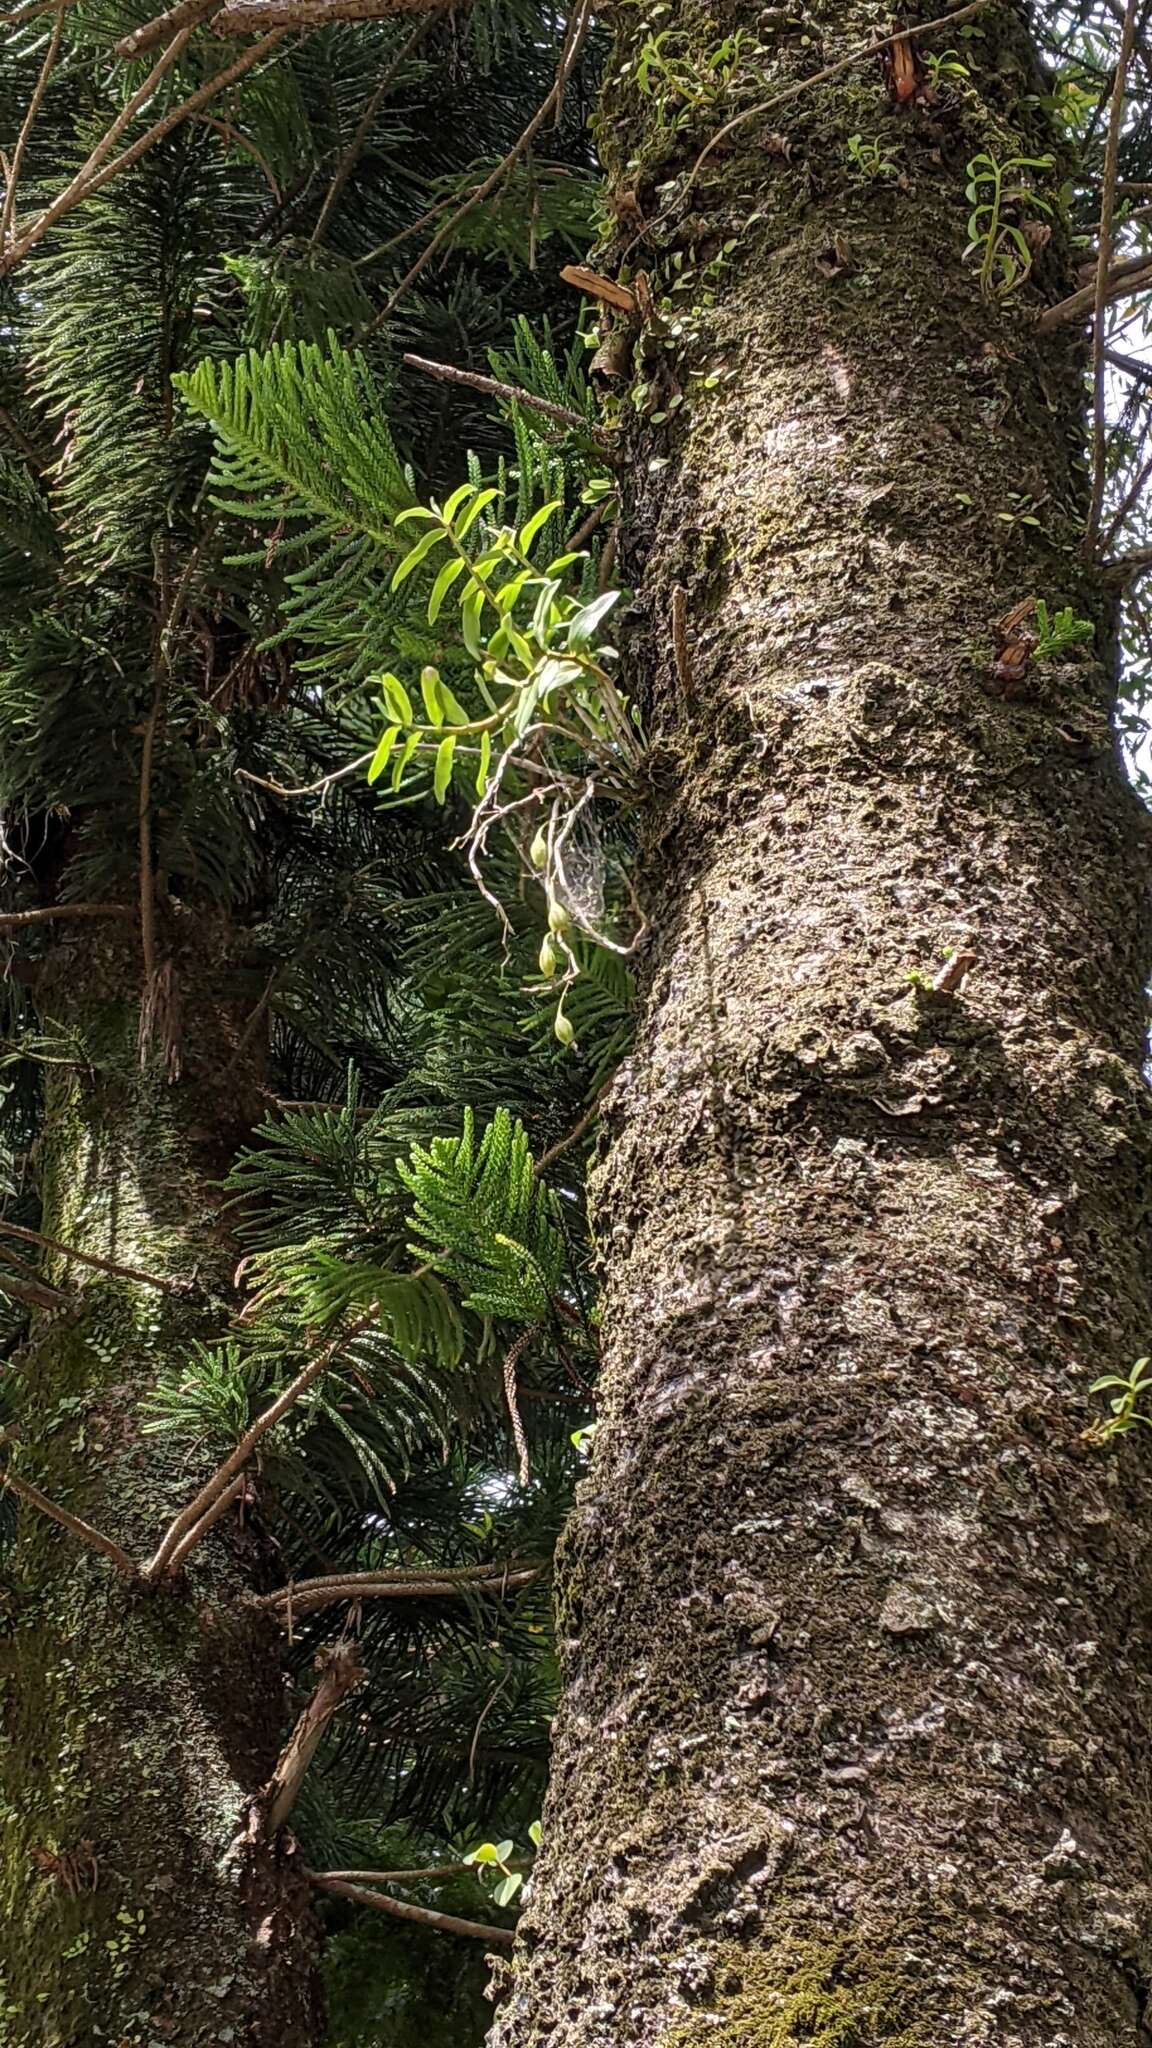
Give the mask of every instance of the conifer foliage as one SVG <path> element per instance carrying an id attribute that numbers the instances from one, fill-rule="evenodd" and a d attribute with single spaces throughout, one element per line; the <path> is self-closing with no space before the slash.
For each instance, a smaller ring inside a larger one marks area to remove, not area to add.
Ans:
<path id="1" fill-rule="evenodd" d="M 540 510 L 553 556 L 589 512 L 580 495 L 602 467 L 574 325 L 579 302 L 554 279 L 589 235 L 588 64 L 572 68 L 558 116 L 491 205 L 464 220 L 382 329 L 375 316 L 434 227 L 499 163 L 552 83 L 567 25 L 519 0 L 489 0 L 466 14 L 325 23 L 257 45 L 201 26 L 162 44 L 160 78 L 144 6 L 115 3 L 17 14 L 4 71 L 7 129 L 22 136 L 5 211 L 0 346 L 0 938 L 6 950 L 1 1244 L 4 1628 L 17 1632 L 38 1423 L 24 1362 L 69 1305 L 77 1267 L 44 1246 L 37 1149 L 52 1074 L 64 1068 L 130 1087 L 134 1067 L 169 1087 L 204 1071 L 204 1005 L 230 1020 L 216 1203 L 235 1253 L 235 1284 L 141 1399 L 139 1430 L 205 1474 L 242 1455 L 242 1483 L 207 1480 L 205 1526 L 173 1527 L 144 1573 L 210 1570 L 211 1547 L 259 1539 L 259 1594 L 283 1632 L 288 1726 L 314 1686 L 315 1655 L 354 1630 L 366 1676 L 305 1775 L 290 1825 L 311 1867 L 427 1870 L 398 1895 L 499 1933 L 510 1917 L 461 1858 L 488 1834 L 530 1854 L 553 1696 L 547 1568 L 591 1410 L 596 1351 L 577 1128 L 627 1026 L 627 973 L 566 1051 L 537 990 L 542 904 L 518 892 L 508 854 L 493 854 L 501 914 L 477 891 L 426 776 L 399 803 L 365 773 L 381 737 L 380 672 L 438 665 L 445 697 L 469 690 L 468 657 L 429 607 L 429 579 L 394 579 L 412 540 L 397 517 L 461 481 L 519 527 Z M 318 1889 L 332 1941 L 332 2040 L 400 2044 L 418 1992 L 423 2040 L 441 2004 L 452 2039 L 476 2024 L 475 1940 L 407 1928 Z M 532 388 L 576 414 L 575 426 L 404 370 L 403 350 Z M 114 974 L 116 1003 L 139 1017 L 129 1045 L 78 992 Z M 16 2040 L 32 2040 L 28 1985 L 12 1978 L 0 2002 Z M 104 183 L 91 160 L 116 122 L 121 148 L 146 144 Z M 430 1992 L 423 1949 L 439 1941 L 455 1961 Z M 595 596 L 596 541 L 573 585 Z M 86 1493 L 81 1452 L 60 1506 Z"/>

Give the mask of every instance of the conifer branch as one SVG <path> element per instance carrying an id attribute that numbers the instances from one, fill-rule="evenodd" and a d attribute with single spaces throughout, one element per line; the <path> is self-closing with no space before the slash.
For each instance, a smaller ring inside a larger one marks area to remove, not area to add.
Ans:
<path id="1" fill-rule="evenodd" d="M 171 1571 L 173 1557 L 184 1536 L 197 1525 L 239 1474 L 263 1436 L 281 1420 L 328 1367 L 342 1349 L 375 1323 L 378 1312 L 377 1304 L 347 1331 L 334 1338 L 317 1353 L 290 1384 L 251 1425 L 235 1448 L 221 1464 L 184 1510 L 174 1518 L 144 1573 L 146 1579 L 153 1581 Z"/>
<path id="2" fill-rule="evenodd" d="M 528 1562 L 514 1565 L 370 1571 L 296 1581 L 259 1600 L 258 1604 L 284 1622 L 333 1604 L 352 1603 L 365 1598 L 458 1598 L 476 1594 L 503 1595 L 535 1582 L 547 1568 L 543 1562 Z"/>
<path id="3" fill-rule="evenodd" d="M 0 1475 L 0 1491 L 9 1490 L 19 1499 L 32 1506 L 87 1545 L 105 1556 L 128 1577 L 139 1576 L 135 1563 L 119 1545 L 90 1524 L 53 1501 L 36 1486 L 5 1469 Z M 11 1441 L 0 1432 L 0 1445 Z"/>
<path id="4" fill-rule="evenodd" d="M 68 1246 L 54 1238 L 0 1217 L 0 1234 L 43 1248 L 57 1255 L 111 1275 L 174 1294 L 185 1294 L 188 1290 L 189 1282 L 154 1275 L 132 1266 Z"/>
<path id="5" fill-rule="evenodd" d="M 177 1545 L 173 1551 L 167 1568 L 172 1575 L 178 1572 L 190 1554 L 230 1508 L 246 1495 L 247 1480 L 242 1474 L 218 1498 L 214 1504 Z"/>
<path id="6" fill-rule="evenodd" d="M 391 1897 L 387 1894 L 349 1883 L 328 1874 L 308 1872 L 309 1881 L 318 1888 L 349 1901 L 414 1923 L 508 1947 L 512 1946 L 515 1938 L 513 1930 L 490 1924 L 476 1922 Z"/>

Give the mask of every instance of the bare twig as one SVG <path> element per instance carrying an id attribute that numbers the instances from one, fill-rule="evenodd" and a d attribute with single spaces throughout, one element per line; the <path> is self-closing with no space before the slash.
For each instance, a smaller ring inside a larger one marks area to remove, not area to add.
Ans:
<path id="1" fill-rule="evenodd" d="M 314 249 L 320 241 L 331 215 L 367 141 L 375 115 L 386 93 L 409 60 L 417 51 L 433 25 L 434 16 L 428 12 L 419 21 L 383 74 L 367 102 L 350 144 L 337 165 L 308 243 L 308 249 Z"/>
<path id="2" fill-rule="evenodd" d="M 1138 16 L 1143 0 L 1127 0 L 1113 85 L 1105 152 L 1100 218 L 1099 251 L 1093 298 L 1093 367 L 1094 401 L 1092 447 L 1092 490 L 1083 549 L 1089 559 L 1095 552 L 1106 487 L 1106 448 L 1107 444 L 1105 344 L 1109 278 L 1113 249 L 1113 231 L 1119 151 L 1124 112 L 1127 75 L 1135 41 Z"/>
<path id="3" fill-rule="evenodd" d="M 688 190 L 695 183 L 708 156 L 743 123 L 799 96 L 814 87 L 829 81 L 856 65 L 884 52 L 898 42 L 919 41 L 938 31 L 958 24 L 971 18 L 988 4 L 990 0 L 970 0 L 970 4 L 923 24 L 905 23 L 893 33 L 860 46 L 843 58 L 807 77 L 790 84 L 756 105 L 743 110 L 711 137 L 696 161 L 687 182 Z"/>
<path id="4" fill-rule="evenodd" d="M 71 1247 L 55 1239 L 24 1226 L 19 1226 L 0 1216 L 0 1234 L 12 1237 L 29 1244 L 38 1246 L 55 1254 L 113 1276 L 129 1280 L 174 1294 L 187 1293 L 187 1282 L 153 1275 L 140 1269 Z"/>
<path id="5" fill-rule="evenodd" d="M 583 44 L 591 18 L 591 0 L 581 0 L 569 26 L 560 58 L 556 78 L 547 96 L 511 149 L 487 178 L 483 180 L 438 229 L 417 260 L 395 288 L 381 311 L 362 331 L 357 340 L 366 339 L 385 322 L 443 244 L 455 231 L 462 220 L 486 199 L 499 185 L 529 147 L 561 100 L 566 84 Z"/>
<path id="6" fill-rule="evenodd" d="M 374 1304 L 371 1310 L 347 1331 L 336 1336 L 315 1355 L 290 1384 L 250 1426 L 235 1449 L 221 1464 L 185 1509 L 175 1517 L 144 1574 L 151 1581 L 170 1571 L 172 1558 L 182 1539 L 203 1517 L 241 1471 L 262 1438 L 296 1403 L 329 1366 L 343 1348 L 375 1323 L 379 1308 Z"/>
<path id="7" fill-rule="evenodd" d="M 5 1470 L 0 1475 L 0 1491 L 9 1490 L 19 1499 L 34 1507 L 90 1547 L 95 1549 L 108 1558 L 129 1577 L 137 1576 L 137 1567 L 124 1550 L 111 1539 L 88 1523 L 52 1501 L 34 1485 Z M 7 1441 L 0 1432 L 0 1443 Z"/>
<path id="8" fill-rule="evenodd" d="M 152 769 L 156 735 L 166 695 L 167 665 L 162 663 L 155 684 L 152 703 L 144 730 L 139 777 L 138 813 L 139 903 L 144 982 L 146 989 L 153 983 L 156 970 L 155 922 L 155 885 L 152 861 L 151 806 Z"/>
<path id="9" fill-rule="evenodd" d="M 1133 507 L 1141 501 L 1146 486 L 1152 475 L 1152 454 L 1150 454 L 1138 470 L 1108 526 L 1102 533 L 1099 544 L 1101 553 L 1105 554 L 1115 543 Z"/>
<path id="10" fill-rule="evenodd" d="M 24 911 L 0 914 L 0 931 L 15 930 L 62 919 L 113 918 L 132 920 L 136 913 L 131 905 L 108 902 L 62 903 Z"/>
<path id="11" fill-rule="evenodd" d="M 391 1897 L 387 1894 L 344 1882 L 327 1874 L 309 1873 L 310 1882 L 318 1888 L 356 1904 L 368 1907 L 400 1919 L 435 1928 L 441 1931 L 477 1938 L 493 1944 L 510 1947 L 514 1941 L 514 1931 L 497 1926 L 475 1922 Z"/>
<path id="12" fill-rule="evenodd" d="M 18 186 L 24 155 L 55 65 L 61 42 L 65 11 L 62 1 L 57 7 L 56 17 L 47 49 L 13 151 L 0 220 L 0 252 L 7 248 L 15 217 Z"/>
<path id="13" fill-rule="evenodd" d="M 237 776 L 284 798 L 294 798 L 320 793 L 336 782 L 366 767 L 372 761 L 373 753 L 368 752 L 336 770 L 307 785 L 292 787 L 256 775 L 242 768 L 236 770 Z"/>
<path id="14" fill-rule="evenodd" d="M 610 1083 L 606 1083 L 596 1096 L 591 1105 L 569 1132 L 543 1153 L 533 1167 L 533 1178 L 539 1179 L 553 1162 L 582 1138 L 598 1117 Z"/>
<path id="15" fill-rule="evenodd" d="M 257 1802 L 265 1813 L 267 1834 L 273 1837 L 284 1824 L 298 1796 L 306 1772 L 324 1732 L 341 1703 L 363 1680 L 364 1670 L 356 1645 L 345 1641 L 323 1648 L 315 1660 L 320 1679 L 270 1777 Z"/>
<path id="16" fill-rule="evenodd" d="M 492 377 L 429 360 L 407 351 L 402 358 L 405 364 L 439 380 L 464 386 L 525 406 L 562 424 L 583 432 L 602 445 L 609 444 L 610 438 L 606 431 L 573 409 L 565 407 Z"/>

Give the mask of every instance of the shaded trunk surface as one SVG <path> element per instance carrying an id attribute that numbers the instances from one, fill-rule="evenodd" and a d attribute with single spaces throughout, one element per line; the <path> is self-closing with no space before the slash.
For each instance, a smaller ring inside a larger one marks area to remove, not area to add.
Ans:
<path id="1" fill-rule="evenodd" d="M 246 1594 L 260 1559 L 233 1516 L 208 1537 L 180 1583 L 148 1592 L 37 1512 L 22 1505 L 16 1553 L 4 1565 L 0 1644 L 0 2039 L 7 2048 L 161 2048 L 308 2048 L 322 2037 L 307 1887 L 283 1855 L 233 1850 L 250 1796 L 269 1777 L 285 1720 L 277 1639 Z M 207 1087 L 140 1074 L 117 1028 L 101 1047 L 102 1079 L 52 1078 L 39 1157 L 44 1231 L 66 1244 L 183 1284 L 172 1293 L 50 1258 L 47 1276 L 71 1297 L 70 1307 L 38 1315 L 18 1371 L 19 1445 L 12 1469 L 101 1529 L 141 1563 L 216 1461 L 204 1444 L 150 1428 L 149 1398 L 164 1375 L 177 1374 L 194 1341 L 219 1337 L 226 1324 L 230 1263 L 211 1185 L 226 1163 L 220 1099 Z M 89 1046 L 108 1022 L 90 1008 L 85 1018 Z"/>
<path id="2" fill-rule="evenodd" d="M 735 133 L 684 200 L 668 181 L 692 163 L 709 129 L 672 130 L 627 75 L 646 31 L 624 22 L 604 115 L 624 239 L 667 208 L 631 252 L 687 324 L 673 363 L 688 400 L 670 424 L 637 428 L 626 520 L 638 599 L 635 654 L 655 746 L 644 872 L 653 925 L 637 1048 L 611 1095 L 596 1206 L 606 1285 L 603 1421 L 561 1562 L 566 1683 L 541 1858 L 492 2039 L 501 2048 L 815 2048 L 1135 2048 L 1150 2038 L 1149 1461 L 1145 1432 L 1100 1449 L 1084 1441 L 1090 1381 L 1148 1349 L 1148 1100 L 1141 1067 L 1149 954 L 1143 824 L 1111 746 L 1112 626 L 1106 594 L 1079 557 L 1085 503 L 1079 343 L 1031 329 L 1067 274 L 1060 221 L 1030 280 L 1006 301 L 982 296 L 965 248 L 965 163 L 979 151 L 1037 156 L 1051 146 L 1020 21 L 993 7 L 959 51 L 970 72 L 928 104 L 894 110 L 878 59 Z M 888 25 L 862 6 L 680 10 L 666 18 L 690 61 L 736 27 L 766 38 L 759 90 L 811 72 Z M 995 622 L 1032 596 L 1093 618 L 1095 645 L 998 676 Z M 950 947 L 976 956 L 962 987 L 931 991 Z M 847 145 L 862 134 L 900 173 L 866 176 Z M 686 590 L 689 664 L 673 660 L 674 590 Z M 667 411 L 668 382 L 650 342 L 643 371 Z"/>

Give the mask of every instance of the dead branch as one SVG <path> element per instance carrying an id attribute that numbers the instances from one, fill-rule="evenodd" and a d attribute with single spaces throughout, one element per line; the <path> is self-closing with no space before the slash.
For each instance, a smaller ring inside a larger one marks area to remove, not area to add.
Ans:
<path id="1" fill-rule="evenodd" d="M 933 993 L 950 995 L 959 993 L 972 970 L 978 963 L 977 954 L 970 948 L 962 947 L 956 949 L 933 979 L 931 986 Z"/>
<path id="2" fill-rule="evenodd" d="M 1126 555 L 1101 563 L 1100 568 L 1126 581 L 1152 568 L 1152 549 L 1134 550 Z"/>
<path id="3" fill-rule="evenodd" d="M 518 1402 L 518 1393 L 516 1372 L 519 1359 L 536 1332 L 536 1328 L 529 1328 L 521 1333 L 511 1346 L 505 1358 L 503 1370 L 503 1386 L 518 1462 L 518 1478 L 521 1486 L 527 1486 L 530 1478 L 529 1449 Z"/>
<path id="4" fill-rule="evenodd" d="M 390 1897 L 386 1894 L 341 1881 L 326 1874 L 308 1872 L 309 1881 L 318 1888 L 357 1904 L 415 1923 L 509 1947 L 514 1943 L 514 1931 L 494 1925 L 475 1922 Z"/>
<path id="5" fill-rule="evenodd" d="M 583 265 L 567 264 L 558 272 L 561 280 L 588 296 L 608 305 L 632 318 L 638 314 L 637 295 L 628 287 L 622 285 Z"/>
<path id="6" fill-rule="evenodd" d="M 314 249 L 318 244 L 334 208 L 364 148 L 376 113 L 387 91 L 430 31 L 435 16 L 426 12 L 387 67 L 367 102 L 350 144 L 337 165 L 308 243 L 309 249 Z"/>
<path id="7" fill-rule="evenodd" d="M 117 918 L 131 920 L 137 915 L 132 905 L 107 902 L 63 903 L 23 911 L 0 914 L 0 931 L 16 930 L 52 921 L 73 918 Z"/>
<path id="8" fill-rule="evenodd" d="M 264 1813 L 266 1833 L 274 1837 L 286 1821 L 296 1801 L 307 1770 L 327 1726 L 345 1698 L 361 1683 L 365 1675 L 357 1647 L 349 1641 L 323 1647 L 314 1663 L 321 1677 L 256 1804 Z"/>
<path id="9" fill-rule="evenodd" d="M 0 1475 L 0 1491 L 9 1490 L 19 1499 L 34 1507 L 87 1545 L 107 1557 L 128 1577 L 137 1577 L 137 1567 L 124 1550 L 111 1539 L 85 1521 L 51 1500 L 31 1483 L 5 1469 Z M 10 1440 L 0 1431 L 0 1445 Z"/>
<path id="10" fill-rule="evenodd" d="M 1117 297 L 1137 292 L 1152 284 L 1152 264 L 1145 259 L 1128 258 L 1111 266 L 1106 274 L 1105 301 L 1110 302 Z M 1097 284 L 1089 284 L 1043 312 L 1036 321 L 1036 332 L 1046 332 L 1067 321 L 1080 318 L 1094 308 L 1097 292 Z"/>
<path id="11" fill-rule="evenodd" d="M 407 351 L 402 358 L 405 364 L 439 380 L 464 386 L 525 406 L 564 425 L 583 432 L 602 445 L 607 445 L 611 439 L 606 432 L 575 410 L 559 405 L 495 378 L 426 359 Z"/>
<path id="12" fill-rule="evenodd" d="M 13 1237 L 23 1242 L 41 1247 L 57 1255 L 106 1273 L 175 1294 L 187 1293 L 188 1282 L 152 1275 L 140 1269 L 68 1246 L 57 1240 L 24 1226 L 19 1226 L 0 1216 L 0 1234 Z"/>
<path id="13" fill-rule="evenodd" d="M 122 112 L 72 183 L 43 213 L 13 248 L 0 258 L 0 277 L 31 249 L 58 220 L 130 166 L 183 121 L 195 114 L 207 103 L 251 68 L 286 36 L 286 28 L 272 31 L 167 113 L 111 162 L 94 171 L 145 99 L 150 97 L 156 82 L 171 67 L 193 33 L 194 24 L 181 29 L 166 48 L 144 84 Z"/>
<path id="14" fill-rule="evenodd" d="M 1152 362 L 1143 362 L 1136 358 L 1109 348 L 1105 349 L 1105 359 L 1113 367 L 1138 381 L 1152 382 Z"/>
<path id="15" fill-rule="evenodd" d="M 678 584 L 673 587 L 671 612 L 673 649 L 676 675 L 683 708 L 686 712 L 693 704 L 695 693 L 693 672 L 687 634 L 687 594 L 683 585 Z"/>
<path id="16" fill-rule="evenodd" d="M 187 25 L 199 23 L 216 11 L 222 0 L 177 0 L 175 5 L 120 39 L 114 47 L 117 55 L 127 60 L 150 50 Z"/>
<path id="17" fill-rule="evenodd" d="M 94 188 L 93 181 L 98 169 L 140 109 L 146 103 L 182 52 L 192 33 L 192 25 L 187 25 L 172 38 L 143 82 L 126 103 L 69 184 L 22 235 L 15 239 L 11 247 L 0 252 L 0 276 L 4 275 L 61 218 Z"/>
<path id="18" fill-rule="evenodd" d="M 262 1438 L 295 1404 L 329 1366 L 342 1348 L 375 1323 L 379 1307 L 374 1303 L 372 1309 L 347 1331 L 334 1338 L 315 1355 L 291 1383 L 251 1425 L 232 1453 L 227 1457 L 184 1510 L 177 1515 L 166 1532 L 155 1555 L 143 1572 L 145 1579 L 153 1581 L 171 1570 L 173 1555 L 185 1535 L 197 1525 L 239 1474 Z"/>
<path id="19" fill-rule="evenodd" d="M 213 22 L 214 33 L 224 36 L 272 28 L 304 28 L 345 20 L 377 20 L 415 12 L 437 11 L 450 4 L 452 0 L 233 0 L 233 4 L 222 9 Z"/>
<path id="20" fill-rule="evenodd" d="M 57 59 L 63 32 L 65 8 L 60 0 L 50 40 L 14 147 L 0 219 L 0 252 L 7 247 L 14 222 L 19 181 L 24 155 Z"/>
<path id="21" fill-rule="evenodd" d="M 180 1570 L 188 1556 L 230 1508 L 245 1496 L 247 1491 L 247 1479 L 242 1475 L 221 1494 L 214 1504 L 179 1543 L 172 1553 L 168 1569 L 173 1574 Z"/>
<path id="22" fill-rule="evenodd" d="M 371 1598 L 460 1598 L 475 1594 L 505 1595 L 537 1580 L 546 1568 L 542 1563 L 502 1567 L 469 1567 L 422 1571 L 403 1570 L 351 1573 L 295 1582 L 261 1598 L 258 1604 L 287 1624 L 288 1618 L 318 1611 L 325 1606 Z"/>
<path id="23" fill-rule="evenodd" d="M 591 0 L 582 0 L 570 23 L 554 82 L 547 96 L 511 149 L 487 178 L 483 180 L 438 229 L 417 260 L 395 288 L 381 311 L 362 331 L 357 340 L 362 341 L 378 329 L 391 315 L 402 298 L 421 274 L 437 251 L 465 218 L 495 190 L 529 147 L 554 111 L 560 106 L 567 82 L 583 44 L 590 23 L 592 11 Z"/>
<path id="24" fill-rule="evenodd" d="M 569 1132 L 543 1153 L 533 1168 L 533 1178 L 538 1180 L 553 1162 L 582 1138 L 598 1117 L 610 1084 L 606 1084 L 597 1094 L 591 1105 Z"/>
<path id="25" fill-rule="evenodd" d="M 14 1273 L 8 1265 L 0 1265 L 0 1293 L 31 1308 L 54 1310 L 71 1305 L 71 1298 L 50 1286 L 28 1271 Z M 0 1259 L 13 1257 L 0 1248 Z"/>
<path id="26" fill-rule="evenodd" d="M 389 1883 L 407 1884 L 422 1881 L 477 1874 L 477 1864 L 472 1861 L 460 1861 L 441 1865 L 394 1871 L 331 1871 L 320 1873 L 309 1873 L 311 1881 L 382 1884 Z M 528 1871 L 534 1866 L 530 1859 L 510 1859 L 502 1868 L 511 1871 Z"/>

